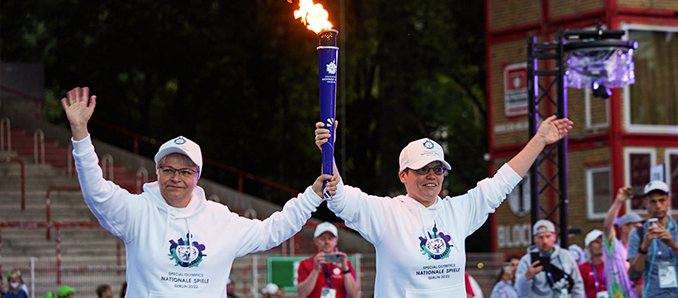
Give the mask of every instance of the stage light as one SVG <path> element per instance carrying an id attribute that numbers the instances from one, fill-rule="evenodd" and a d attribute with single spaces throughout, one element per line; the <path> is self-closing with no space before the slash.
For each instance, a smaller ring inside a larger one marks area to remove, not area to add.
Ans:
<path id="1" fill-rule="evenodd" d="M 566 66 L 565 79 L 566 86 L 581 89 L 596 85 L 601 88 L 594 88 L 594 95 L 601 98 L 605 95 L 610 93 L 609 88 L 616 88 L 635 83 L 635 76 L 633 58 L 634 51 L 638 46 L 638 42 L 619 40 L 626 33 L 621 30 L 599 30 L 592 31 L 565 31 L 564 37 L 568 40 L 580 40 L 573 42 L 566 41 L 564 46 Z"/>
<path id="2" fill-rule="evenodd" d="M 592 93 L 594 97 L 597 97 L 605 100 L 611 96 L 612 92 L 609 88 L 602 84 L 596 81 L 594 81 L 592 85 Z"/>

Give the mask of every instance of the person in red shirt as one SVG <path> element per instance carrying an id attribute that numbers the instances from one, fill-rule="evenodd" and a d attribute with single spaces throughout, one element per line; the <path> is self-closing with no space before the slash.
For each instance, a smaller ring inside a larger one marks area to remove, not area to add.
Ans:
<path id="1" fill-rule="evenodd" d="M 603 233 L 599 230 L 595 229 L 589 232 L 585 238 L 585 244 L 590 253 L 590 260 L 587 262 L 579 266 L 580 273 L 584 282 L 584 287 L 587 298 L 596 298 L 599 292 L 605 298 L 607 293 L 603 259 L 603 244 L 602 237 Z"/>
<path id="2" fill-rule="evenodd" d="M 355 272 L 352 264 L 348 259 L 345 253 L 338 251 L 336 247 L 337 246 L 338 232 L 336 227 L 328 222 L 324 222 L 316 227 L 314 234 L 314 244 L 316 245 L 318 253 L 312 257 L 304 260 L 300 262 L 298 270 L 297 289 L 298 296 L 302 298 L 321 298 L 330 297 L 343 298 L 347 297 L 354 298 L 357 296 L 357 288 L 355 278 Z M 337 261 L 329 260 L 333 255 L 339 256 Z"/>

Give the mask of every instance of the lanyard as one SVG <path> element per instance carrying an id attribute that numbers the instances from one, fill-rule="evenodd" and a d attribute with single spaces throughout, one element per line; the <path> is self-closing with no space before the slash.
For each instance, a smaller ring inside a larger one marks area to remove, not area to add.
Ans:
<path id="1" fill-rule="evenodd" d="M 594 282 L 596 290 L 596 292 L 600 292 L 599 286 L 598 277 L 600 277 L 602 283 L 605 283 L 605 277 L 603 276 L 599 276 L 597 270 L 593 264 L 594 263 L 590 263 L 593 273 L 594 278 Z"/>
<path id="2" fill-rule="evenodd" d="M 652 244 L 653 254 L 651 260 L 650 265 L 647 276 L 647 283 L 643 292 L 644 296 L 646 294 L 649 288 L 651 279 L 653 266 L 654 266 L 655 258 L 657 251 L 658 244 L 657 243 L 657 239 L 653 239 Z M 673 261 L 673 263 L 674 267 L 678 268 L 678 265 L 677 265 L 675 256 L 672 249 L 669 248 L 669 251 L 670 257 Z M 671 218 L 667 218 L 667 225 L 666 229 L 670 232 L 671 226 Z M 643 239 L 640 239 L 641 244 L 642 243 Z M 664 257 L 660 257 L 661 260 Z M 675 289 L 678 291 L 678 288 Z"/>
<path id="3" fill-rule="evenodd" d="M 321 264 L 323 271 L 324 274 L 326 278 L 326 285 L 327 285 L 332 288 L 334 288 L 332 283 L 331 282 L 330 278 L 331 272 L 331 268 L 332 264 Z"/>

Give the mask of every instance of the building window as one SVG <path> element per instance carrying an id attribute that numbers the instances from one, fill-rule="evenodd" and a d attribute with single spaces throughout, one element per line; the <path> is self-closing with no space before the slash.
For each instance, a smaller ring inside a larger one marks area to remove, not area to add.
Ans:
<path id="1" fill-rule="evenodd" d="M 625 115 L 626 129 L 632 132 L 674 133 L 678 127 L 678 27 L 645 26 L 641 25 L 625 25 L 627 32 L 626 39 L 638 41 L 639 46 L 634 55 L 636 84 L 624 87 Z"/>
<path id="2" fill-rule="evenodd" d="M 656 151 L 652 148 L 639 148 L 629 147 L 624 149 L 625 161 L 625 177 L 626 181 L 625 185 L 630 185 L 633 187 L 644 187 L 650 180 L 650 167 L 656 164 Z M 645 212 L 645 208 L 643 205 L 643 197 L 633 197 L 630 201 L 630 206 L 626 207 L 636 211 Z"/>
<path id="3" fill-rule="evenodd" d="M 605 167 L 591 168 L 586 170 L 587 196 L 587 211 L 588 219 L 593 220 L 604 219 L 611 205 L 612 199 L 610 171 L 610 167 Z"/>
<path id="4" fill-rule="evenodd" d="M 609 126 L 609 104 L 607 100 L 602 100 L 593 96 L 590 87 L 585 90 L 585 110 L 586 128 L 590 130 L 596 130 L 610 127 Z"/>
<path id="5" fill-rule="evenodd" d="M 665 168 L 666 172 L 665 175 L 665 179 L 669 185 L 672 203 L 672 209 L 678 209 L 678 195 L 673 195 L 678 193 L 678 147 L 673 149 L 667 149 L 665 152 Z"/>

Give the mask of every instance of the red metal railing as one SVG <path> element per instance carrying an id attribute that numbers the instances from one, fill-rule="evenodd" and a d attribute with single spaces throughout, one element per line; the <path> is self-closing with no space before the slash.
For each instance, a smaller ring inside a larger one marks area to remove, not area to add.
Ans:
<path id="1" fill-rule="evenodd" d="M 46 192 L 46 223 L 48 224 L 46 232 L 46 236 L 47 240 L 51 240 L 51 203 L 51 195 L 52 191 L 76 191 L 80 192 L 81 188 L 78 186 L 50 186 Z"/>
<path id="2" fill-rule="evenodd" d="M 21 188 L 21 211 L 25 210 L 26 201 L 25 196 L 25 167 L 23 162 L 20 158 L 14 157 L 7 157 L 3 159 L 0 159 L 0 161 L 9 162 L 16 162 L 20 164 L 21 171 L 20 172 L 21 184 L 20 182 Z"/>

